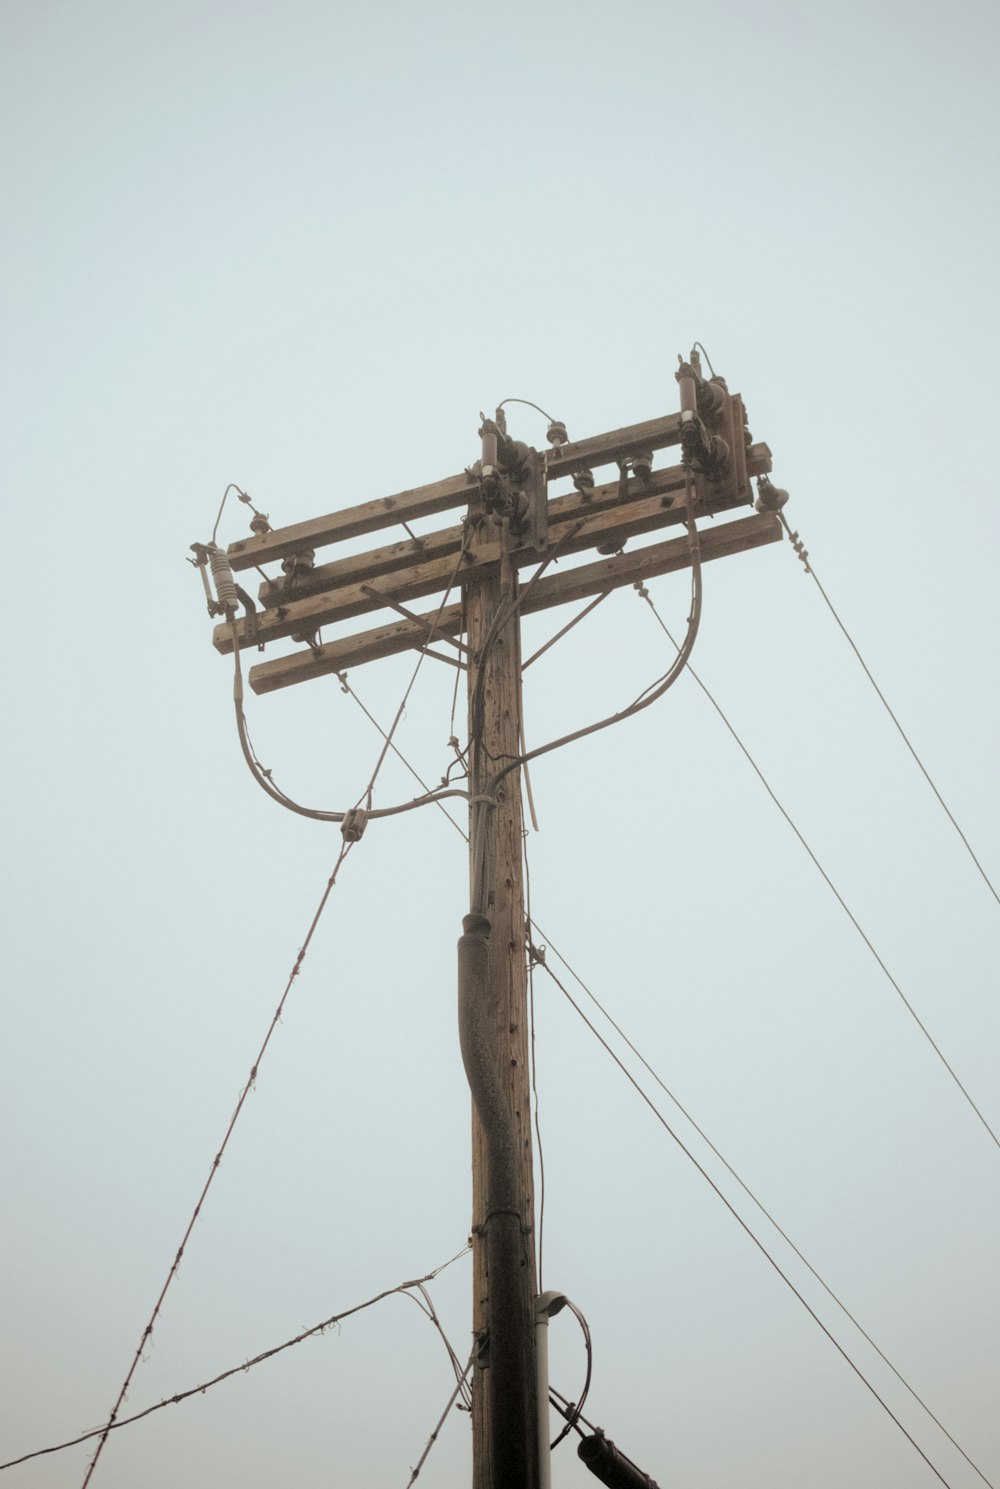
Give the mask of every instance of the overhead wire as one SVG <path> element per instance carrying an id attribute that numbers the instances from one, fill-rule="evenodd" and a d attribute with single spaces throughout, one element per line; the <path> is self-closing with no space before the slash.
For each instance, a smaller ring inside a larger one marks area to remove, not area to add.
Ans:
<path id="1" fill-rule="evenodd" d="M 624 1075 L 670 1137 L 688 1158 L 786 1286 L 798 1300 L 836 1350 L 946 1489 L 951 1489 L 948 1481 L 920 1446 L 884 1398 L 813 1308 L 802 1293 L 688 1146 L 670 1124 L 618 1055 L 597 1029 L 553 970 L 543 960 L 542 965 L 573 1008 Z"/>
<path id="2" fill-rule="evenodd" d="M 448 1416 L 456 1402 L 465 1380 L 471 1371 L 478 1345 L 474 1344 L 462 1376 L 452 1392 L 440 1417 L 437 1422 L 417 1463 L 411 1470 L 410 1477 L 407 1482 L 406 1489 L 410 1489 L 418 1477 L 433 1447 Z"/>
<path id="3" fill-rule="evenodd" d="M 545 1205 L 546 1194 L 544 1156 L 540 1123 L 537 1078 L 537 1061 L 534 968 L 534 959 L 530 954 L 530 937 L 526 937 L 528 984 L 528 1020 L 529 1026 L 531 1095 L 539 1172 L 539 1193 L 537 1233 L 537 1264 L 538 1292 L 543 1292 L 543 1260 Z M 532 923 L 532 911 L 530 869 L 527 848 L 528 831 L 522 830 L 522 854 L 524 866 L 526 926 L 530 927 Z"/>
<path id="4" fill-rule="evenodd" d="M 394 741 L 390 740 L 386 731 L 366 706 L 348 680 L 347 672 L 336 674 L 340 683 L 342 691 L 352 698 L 380 735 L 389 742 L 393 752 L 410 774 L 423 789 L 426 796 L 431 797 L 432 790 L 404 755 Z M 434 803 L 467 842 L 467 835 L 455 819 L 437 798 L 433 798 Z"/>
<path id="5" fill-rule="evenodd" d="M 261 1064 L 283 1012 L 294 982 L 301 968 L 342 866 L 354 844 L 345 838 L 312 918 L 258 1052 L 251 1066 L 248 1078 L 242 1089 L 219 1148 L 213 1161 L 151 1314 L 143 1330 L 130 1365 L 84 1478 L 82 1489 L 89 1484 L 107 1440 L 154 1329 L 167 1294 L 178 1272 L 187 1244 L 216 1175 L 248 1096 L 255 1085 Z"/>
<path id="6" fill-rule="evenodd" d="M 248 767 L 257 784 L 275 801 L 297 814 L 315 820 L 337 823 L 344 821 L 347 812 L 309 808 L 295 801 L 277 785 L 270 770 L 264 767 L 257 757 L 250 741 L 243 703 L 244 695 L 238 627 L 235 615 L 231 611 L 229 618 L 234 660 L 234 707 L 241 750 Z M 392 724 L 384 736 L 384 743 L 367 786 L 354 804 L 353 811 L 365 800 L 367 815 L 373 819 L 394 816 L 448 797 L 459 797 L 468 801 L 469 793 L 453 787 L 439 787 L 414 800 L 390 807 L 373 808 L 371 804 L 375 785 L 427 653 L 421 650 L 410 678 L 404 690 Z M 467 536 L 459 552 L 454 569 L 435 616 L 435 626 L 443 612 L 456 581 L 467 551 L 468 541 Z"/>
<path id="7" fill-rule="evenodd" d="M 489 782 L 489 792 L 491 796 L 506 775 L 529 761 L 630 718 L 659 700 L 677 680 L 687 664 L 698 634 L 702 607 L 702 578 L 699 534 L 694 520 L 691 472 L 686 472 L 687 517 L 686 524 L 691 560 L 692 583 L 690 608 L 685 639 L 672 666 L 625 708 L 613 714 L 519 755 L 496 772 Z"/>
<path id="8" fill-rule="evenodd" d="M 353 845 L 353 840 L 345 838 L 262 1044 L 224 1136 L 170 1269 L 142 1335 L 109 1418 L 111 1424 L 115 1421 L 155 1325 L 167 1293 L 177 1273 L 187 1243 L 249 1093 L 255 1082 L 259 1065 L 265 1053 L 338 876 L 341 867 Z M 374 787 L 423 660 L 421 654 L 404 694 L 390 730 L 383 733 L 384 743 L 366 788 L 358 799 L 370 802 Z M 235 624 L 232 620 L 235 666 L 234 698 L 241 743 L 245 756 L 253 771 L 253 758 L 242 710 L 242 678 Z M 106 1429 L 88 1467 L 81 1489 L 87 1489 L 107 1439 Z M 286 806 L 291 802 L 262 777 L 260 782 L 268 792 Z M 442 796 L 452 795 L 467 797 L 468 793 L 451 790 L 432 793 L 427 797 L 439 803 Z M 344 814 L 322 814 L 325 820 L 343 821 Z M 389 808 L 371 814 L 377 816 L 394 814 L 399 808 Z M 319 815 L 293 804 L 293 809 L 312 816 Z M 452 579 L 453 584 L 465 551 L 464 546 Z M 447 598 L 447 593 L 441 603 L 442 611 Z"/>
<path id="9" fill-rule="evenodd" d="M 229 483 L 225 489 L 217 514 L 213 527 L 211 539 L 212 544 L 216 543 L 218 529 L 230 490 L 235 490 L 239 496 L 245 500 L 247 499 L 247 494 L 235 483 Z"/>
<path id="10" fill-rule="evenodd" d="M 945 814 L 961 840 L 972 861 L 996 902 L 1000 906 L 1000 895 L 970 843 L 968 838 L 945 801 L 941 793 L 879 685 L 815 571 L 808 555 L 799 541 L 797 532 L 793 534 L 783 511 L 779 510 L 777 515 L 806 572 L 813 580 L 830 613 L 849 645 L 889 717 Z"/>
<path id="11" fill-rule="evenodd" d="M 608 590 L 598 595 L 585 606 L 582 610 L 523 662 L 521 669 L 522 673 L 574 628 L 608 597 L 612 591 Z"/>
<path id="12" fill-rule="evenodd" d="M 336 1313 L 278 1345 L 271 1347 L 195 1386 L 178 1392 L 126 1417 L 120 1417 L 68 1440 L 30 1452 L 0 1464 L 0 1472 L 41 1457 L 54 1454 L 79 1445 L 100 1435 L 132 1425 L 169 1406 L 178 1404 L 197 1395 L 204 1395 L 208 1390 L 237 1375 L 246 1374 L 259 1365 L 315 1336 L 320 1335 L 351 1317 L 398 1293 L 410 1296 L 409 1289 L 422 1288 L 469 1251 L 471 1246 L 467 1243 L 460 1251 L 420 1279 L 412 1280 L 384 1290 L 360 1303 Z"/>
<path id="13" fill-rule="evenodd" d="M 995 1145 L 1000 1149 L 1000 1139 L 903 991 L 901 987 L 791 816 L 779 798 L 721 706 L 697 673 L 689 665 L 688 672 L 716 712 L 778 809 L 802 846 L 915 1023 L 962 1095 Z M 645 585 L 636 586 L 639 595 L 648 605 L 661 629 L 676 649 L 677 643 L 661 617 Z"/>
<path id="14" fill-rule="evenodd" d="M 834 1290 L 812 1264 L 756 1193 L 745 1181 L 674 1092 L 665 1082 L 609 1011 L 558 948 L 529 916 L 530 927 L 546 944 L 537 950 L 553 953 L 623 1042 L 757 1208 L 787 1244 L 827 1294 L 907 1391 L 989 1489 L 996 1489 L 988 1478 Z M 539 960 L 545 965 L 544 954 Z"/>
<path id="15" fill-rule="evenodd" d="M 577 1403 L 571 1403 L 570 1412 L 566 1419 L 566 1424 L 550 1444 L 550 1451 L 554 1450 L 577 1424 L 582 1416 L 582 1411 L 588 1397 L 592 1380 L 593 1358 L 592 1340 L 588 1323 L 580 1308 L 570 1299 L 566 1297 L 565 1304 L 575 1316 L 583 1333 L 586 1352 L 586 1368 L 584 1382 Z"/>
<path id="16" fill-rule="evenodd" d="M 411 1285 L 414 1290 L 401 1290 L 401 1296 L 409 1298 L 432 1323 L 441 1337 L 448 1355 L 456 1380 L 460 1383 L 462 1398 L 467 1408 L 471 1410 L 471 1392 L 466 1386 L 461 1364 L 457 1355 L 442 1325 L 430 1294 L 421 1280 Z M 416 1292 L 421 1294 L 420 1298 L 416 1297 Z"/>

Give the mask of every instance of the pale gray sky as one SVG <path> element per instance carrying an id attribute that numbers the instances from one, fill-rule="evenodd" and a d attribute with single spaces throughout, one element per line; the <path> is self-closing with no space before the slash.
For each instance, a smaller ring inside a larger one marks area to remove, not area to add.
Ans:
<path id="1" fill-rule="evenodd" d="M 337 852 L 337 832 L 281 813 L 249 781 L 232 727 L 229 662 L 216 656 L 187 545 L 207 538 L 224 485 L 237 480 L 279 525 L 454 473 L 476 457 L 478 412 L 513 394 L 539 401 L 580 436 L 674 409 L 676 355 L 698 337 L 747 405 L 819 574 L 996 883 L 1000 861 L 996 791 L 997 9 L 989 4 L 594 4 L 370 6 L 8 2 L 1 16 L 7 681 L 2 1185 L 5 1202 L 0 1459 L 42 1447 L 101 1423 L 115 1396 Z M 538 763 L 532 776 L 541 829 L 529 842 L 536 919 L 992 1482 L 1000 1482 L 997 1244 L 999 1156 L 693 682 L 686 678 L 642 718 Z M 466 901 L 464 844 L 432 808 L 371 829 L 346 865 L 129 1396 L 138 1411 L 452 1255 L 469 1225 L 468 1100 L 454 1026 L 454 947 Z M 544 1283 L 570 1293 L 590 1320 L 596 1353 L 588 1413 L 664 1486 L 897 1489 L 937 1482 L 548 983 L 537 988 L 540 1109 L 547 1175 Z M 927 1025 L 996 1130 L 998 911 L 786 543 L 706 569 L 704 626 L 693 659 Z M 255 1371 L 113 1436 L 92 1481 L 100 1489 L 404 1484 L 451 1389 L 445 1350 L 415 1307 L 395 1298 Z M 662 635 L 626 590 L 527 676 L 527 729 L 535 742 L 625 703 L 666 665 Z M 365 785 L 379 740 L 333 681 L 250 702 L 259 753 L 298 799 L 341 808 Z M 741 1200 L 744 1212 L 955 1489 L 980 1482 Z M 399 743 L 433 780 L 447 763 L 451 678 L 426 665 Z M 453 1414 L 419 1481 L 451 1489 L 468 1483 L 468 1420 Z M 79 1447 L 0 1475 L 8 1489 L 73 1489 L 90 1453 Z M 469 1265 L 459 1262 L 433 1288 L 458 1353 L 468 1353 Z M 362 699 L 386 720 L 412 667 L 405 657 L 351 675 Z M 585 1361 L 565 1314 L 551 1328 L 553 1384 L 575 1398 Z M 684 575 L 652 586 L 666 623 L 684 624 Z M 557 1489 L 594 1483 L 565 1443 L 554 1464 Z M 404 772 L 386 768 L 383 801 L 412 794 Z M 537 444 L 545 428 L 522 408 L 513 431 Z M 557 627 L 545 616 L 525 623 L 528 646 Z M 235 507 L 220 536 L 241 537 L 246 511 Z"/>

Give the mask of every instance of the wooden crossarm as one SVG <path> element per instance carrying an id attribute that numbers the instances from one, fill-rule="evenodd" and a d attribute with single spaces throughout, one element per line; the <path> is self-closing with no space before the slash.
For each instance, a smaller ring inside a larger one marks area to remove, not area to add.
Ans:
<path id="1" fill-rule="evenodd" d="M 464 538 L 465 527 L 456 525 L 412 539 L 407 539 L 321 565 L 302 575 L 289 587 L 283 580 L 262 582 L 259 589 L 260 603 L 271 610 L 326 591 L 368 581 L 440 557 L 458 554 Z M 548 505 L 549 537 L 554 543 L 567 523 L 623 504 L 618 480 L 595 487 L 586 502 L 577 490 L 552 499 Z M 683 520 L 685 504 L 668 500 L 684 492 L 685 470 L 679 465 L 654 471 L 647 485 L 632 477 L 627 480 L 627 501 L 644 497 L 669 499 L 659 503 L 665 509 L 662 526 Z M 699 483 L 698 515 L 714 514 L 749 504 L 751 494 L 734 494 L 729 488 L 704 481 Z M 747 473 L 753 477 L 771 470 L 771 457 L 767 444 L 756 444 L 746 455 Z M 531 549 L 531 560 L 538 555 Z"/>
<path id="2" fill-rule="evenodd" d="M 236 631 L 240 647 L 263 644 L 288 635 L 311 636 L 321 627 L 373 612 L 386 603 L 404 603 L 444 591 L 455 577 L 460 548 L 455 543 L 448 552 L 387 573 L 372 582 L 371 570 L 363 563 L 357 568 L 347 559 L 340 568 L 341 583 L 335 588 L 267 610 L 249 620 L 237 621 Z M 633 536 L 682 522 L 685 504 L 677 498 L 683 486 L 683 473 L 663 472 L 664 480 L 657 486 L 651 483 L 651 495 L 637 479 L 627 488 L 633 499 L 611 506 L 604 502 L 569 505 L 559 511 L 559 522 L 552 526 L 550 547 L 566 555 L 597 546 L 619 548 Z M 500 541 L 486 542 L 465 556 L 458 578 L 463 583 L 473 582 L 500 561 Z M 233 642 L 229 624 L 216 626 L 212 642 L 221 653 L 231 653 Z M 521 548 L 512 553 L 511 560 L 518 568 L 538 563 L 540 555 L 531 548 Z M 733 504 L 728 497 L 718 504 L 696 501 L 693 509 L 696 518 Z M 566 520 L 571 516 L 583 525 L 571 538 L 566 537 Z"/>
<path id="3" fill-rule="evenodd" d="M 384 626 L 254 666 L 249 673 L 250 687 L 258 694 L 268 693 L 302 682 L 425 645 L 430 625 L 439 634 L 457 635 L 463 629 L 463 606 L 457 603 L 421 616 L 419 621 L 400 619 Z M 689 567 L 692 558 L 686 534 L 628 553 L 541 578 L 524 600 L 521 613 L 532 613 Z M 783 531 L 775 514 L 761 513 L 709 528 L 699 534 L 701 561 L 706 562 L 780 541 Z"/>
<path id="4" fill-rule="evenodd" d="M 414 520 L 466 504 L 476 488 L 464 472 L 449 478 L 276 530 L 262 536 L 237 541 L 228 547 L 228 557 L 235 572 L 300 552 Z M 578 471 L 626 459 L 645 450 L 653 451 L 680 443 L 680 415 L 672 414 L 562 446 L 560 453 L 549 452 L 548 480 L 554 480 Z"/>

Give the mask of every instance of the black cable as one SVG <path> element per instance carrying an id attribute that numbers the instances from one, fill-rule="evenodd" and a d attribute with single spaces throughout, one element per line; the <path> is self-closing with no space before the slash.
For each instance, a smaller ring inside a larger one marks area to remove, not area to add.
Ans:
<path id="1" fill-rule="evenodd" d="M 324 822 L 343 823 L 346 813 L 304 807 L 296 802 L 274 783 L 270 772 L 261 765 L 251 747 L 243 705 L 244 695 L 238 629 L 235 614 L 229 613 L 234 659 L 234 704 L 238 735 L 243 756 L 257 784 L 276 802 L 299 815 Z M 354 805 L 355 810 L 363 800 L 367 801 L 367 816 L 374 819 L 393 816 L 450 796 L 469 800 L 469 793 L 454 788 L 444 789 L 438 788 L 424 796 L 394 807 L 372 809 L 371 800 L 376 781 L 392 743 L 394 733 L 404 713 L 406 704 L 425 659 L 425 653 L 421 651 L 410 679 L 405 689 L 368 784 Z M 465 557 L 468 541 L 467 536 L 461 548 L 447 588 L 440 603 L 435 620 L 436 625 L 446 605 Z"/>
<path id="2" fill-rule="evenodd" d="M 546 943 L 547 950 L 554 953 L 583 991 L 678 1110 L 786 1243 L 795 1253 L 806 1268 L 922 1409 L 941 1431 L 989 1489 L 995 1489 L 992 1483 L 880 1347 L 842 1300 L 811 1263 L 765 1205 L 716 1146 L 708 1135 L 657 1072 L 577 972 L 535 922 L 530 922 L 531 926 Z"/>
<path id="3" fill-rule="evenodd" d="M 828 1328 L 753 1230 L 668 1122 L 616 1053 L 595 1027 L 551 968 L 543 960 L 542 965 L 548 974 L 669 1135 L 688 1158 L 781 1279 L 806 1310 L 834 1347 L 910 1443 L 941 1483 L 950 1489 L 948 1482 L 921 1448 L 873 1385 Z"/>
<path id="4" fill-rule="evenodd" d="M 802 561 L 806 571 L 812 578 L 829 611 L 851 648 L 884 708 L 937 800 L 965 847 L 976 868 L 996 901 L 1000 906 L 1000 895 L 990 879 L 965 834 L 943 798 L 939 790 L 870 670 L 853 638 L 846 627 L 798 541 L 798 533 L 792 533 L 783 511 L 778 511 L 779 519 L 789 539 Z"/>
<path id="5" fill-rule="evenodd" d="M 586 1372 L 583 1386 L 578 1402 L 571 1404 L 570 1412 L 566 1419 L 566 1424 L 550 1445 L 550 1451 L 554 1450 L 572 1429 L 576 1427 L 582 1415 L 582 1410 L 589 1394 L 592 1376 L 593 1355 L 592 1340 L 588 1323 L 581 1310 L 567 1297 L 566 1305 L 574 1314 L 583 1332 L 586 1351 Z"/>
<path id="6" fill-rule="evenodd" d="M 431 1281 L 470 1250 L 468 1242 L 458 1253 L 422 1278 L 404 1283 L 383 1291 L 365 1301 L 328 1318 L 279 1345 L 268 1349 L 196 1386 L 177 1393 L 125 1418 L 119 1418 L 67 1441 L 34 1451 L 0 1464 L 0 1472 L 39 1457 L 53 1454 L 78 1445 L 97 1436 L 135 1423 L 166 1407 L 204 1393 L 226 1380 L 241 1374 L 314 1336 L 322 1333 L 346 1319 L 397 1293 L 410 1294 L 406 1291 Z"/>
<path id="7" fill-rule="evenodd" d="M 978 1119 L 996 1146 L 1000 1148 L 1000 1139 L 962 1082 L 897 982 L 873 944 L 768 781 L 717 701 L 695 671 L 689 667 L 689 673 L 717 713 L 780 812 L 806 852 L 914 1021 Z M 661 618 L 644 585 L 639 585 L 636 590 L 649 606 L 661 628 L 675 647 L 677 643 Z"/>

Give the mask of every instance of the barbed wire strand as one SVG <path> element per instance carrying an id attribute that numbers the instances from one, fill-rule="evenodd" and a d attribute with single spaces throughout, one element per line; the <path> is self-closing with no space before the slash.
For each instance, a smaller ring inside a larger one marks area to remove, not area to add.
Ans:
<path id="1" fill-rule="evenodd" d="M 120 1417 L 71 1439 L 21 1456 L 0 1464 L 0 1472 L 40 1457 L 54 1454 L 79 1445 L 99 1435 L 131 1425 L 169 1406 L 178 1404 L 196 1395 L 202 1395 L 215 1386 L 239 1374 L 245 1374 L 255 1367 L 314 1336 L 322 1334 L 333 1326 L 391 1296 L 428 1283 L 470 1251 L 470 1246 L 467 1242 L 460 1251 L 423 1277 L 387 1289 L 362 1302 L 329 1317 L 288 1340 L 220 1373 L 196 1386 L 177 1393 L 127 1417 Z"/>
<path id="2" fill-rule="evenodd" d="M 697 673 L 689 664 L 687 670 L 720 718 L 776 806 L 795 835 L 915 1023 L 994 1144 L 1000 1149 L 1000 1139 L 920 1017 L 800 830 L 774 790 L 721 706 Z M 645 586 L 640 584 L 637 588 L 640 598 L 645 600 L 662 630 L 676 649 L 677 643 L 661 617 Z"/>
<path id="3" fill-rule="evenodd" d="M 445 1408 L 437 1422 L 417 1463 L 411 1470 L 411 1475 L 407 1482 L 406 1489 L 410 1489 L 418 1477 L 463 1386 L 472 1368 L 478 1344 L 474 1344 L 461 1379 L 456 1385 L 449 1398 Z"/>
<path id="4" fill-rule="evenodd" d="M 885 710 L 945 814 L 961 840 L 972 861 L 996 902 L 1000 906 L 1000 895 L 972 847 L 965 833 L 954 816 L 868 666 L 864 658 L 817 575 L 797 533 L 792 532 L 783 511 L 778 511 L 779 519 L 807 574 L 812 578 L 830 613 L 852 650 Z"/>
<path id="5" fill-rule="evenodd" d="M 754 1191 L 748 1185 L 642 1053 L 557 947 L 545 937 L 537 923 L 531 922 L 534 931 L 545 941 L 548 951 L 552 952 L 685 1119 L 795 1254 L 823 1289 L 927 1415 L 932 1420 L 988 1488 L 994 1489 L 993 1483 L 982 1471 L 842 1300 L 807 1258 Z"/>
<path id="6" fill-rule="evenodd" d="M 692 1163 L 743 1230 L 787 1287 L 798 1300 L 823 1333 L 942 1484 L 950 1489 L 948 1481 L 936 1467 L 875 1387 L 811 1306 L 792 1280 L 691 1150 L 673 1128 L 618 1055 L 597 1029 L 556 974 L 543 960 L 542 966 L 570 1004 L 652 1112 L 663 1128 Z"/>
<path id="7" fill-rule="evenodd" d="M 177 1274 L 188 1242 L 249 1094 L 256 1082 L 258 1071 L 283 1012 L 294 982 L 300 970 L 342 866 L 354 843 L 345 839 L 313 916 L 259 1050 L 252 1064 L 247 1081 L 242 1090 L 174 1258 L 148 1321 L 142 1333 L 133 1358 L 83 1481 L 82 1489 L 89 1484 L 102 1453 L 109 1432 L 116 1422 L 117 1416 L 153 1331 L 168 1291 Z"/>
<path id="8" fill-rule="evenodd" d="M 140 1339 L 132 1361 L 109 1418 L 109 1423 L 114 1423 L 151 1335 L 167 1293 L 177 1273 L 185 1248 L 250 1090 L 255 1083 L 259 1064 L 266 1051 L 334 886 L 340 869 L 353 845 L 353 841 L 345 838 L 302 945 L 290 973 L 277 1008 L 226 1131 L 153 1311 Z M 382 731 L 384 742 L 366 788 L 357 799 L 371 801 L 372 792 L 393 741 L 392 736 L 403 715 L 406 702 L 417 679 L 424 657 L 422 652 L 405 689 L 390 731 Z M 105 1430 L 89 1465 L 81 1489 L 87 1489 L 103 1451 L 108 1436 Z M 438 610 L 440 614 L 457 577 L 467 545 L 464 541 L 447 591 Z M 239 653 L 233 639 L 238 668 Z"/>

